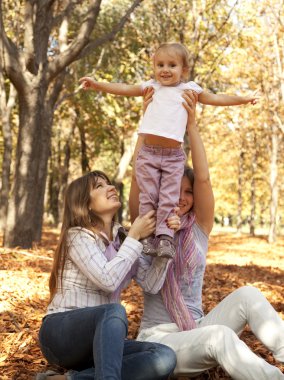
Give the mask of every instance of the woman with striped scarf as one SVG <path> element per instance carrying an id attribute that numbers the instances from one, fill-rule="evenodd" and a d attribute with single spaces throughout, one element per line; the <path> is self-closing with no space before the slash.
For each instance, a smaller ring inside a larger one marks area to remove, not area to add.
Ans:
<path id="1" fill-rule="evenodd" d="M 214 202 L 205 150 L 195 122 L 195 114 L 196 94 L 190 93 L 184 95 L 185 101 L 184 105 L 188 112 L 188 123 L 187 128 L 190 144 L 193 169 L 186 168 L 182 179 L 178 212 L 180 217 L 174 216 L 168 219 L 169 226 L 177 231 L 175 235 L 176 254 L 173 260 L 169 260 L 165 282 L 161 290 L 156 294 L 150 294 L 144 291 L 144 310 L 138 340 L 162 343 L 171 347 L 176 353 L 178 361 L 173 375 L 194 377 L 212 367 L 220 365 L 233 379 L 246 380 L 279 380 L 284 378 L 280 370 L 256 355 L 249 348 L 238 336 L 248 324 L 255 335 L 273 354 L 275 359 L 284 362 L 284 322 L 258 289 L 248 286 L 242 287 L 229 295 L 205 317 L 202 308 L 202 286 L 205 269 L 209 235 L 213 226 Z M 133 176 L 130 200 L 131 218 L 137 213 L 134 206 L 138 192 Z M 151 99 L 151 91 L 145 97 L 146 107 Z"/>

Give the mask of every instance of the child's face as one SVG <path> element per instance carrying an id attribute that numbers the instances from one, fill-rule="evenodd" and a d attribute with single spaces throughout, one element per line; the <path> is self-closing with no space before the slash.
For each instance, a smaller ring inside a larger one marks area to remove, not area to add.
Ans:
<path id="1" fill-rule="evenodd" d="M 154 72 L 155 78 L 161 85 L 166 86 L 173 86 L 177 85 L 181 82 L 183 74 L 185 73 L 185 68 L 184 70 L 182 59 L 176 52 L 167 50 L 160 50 L 155 54 L 154 61 Z"/>

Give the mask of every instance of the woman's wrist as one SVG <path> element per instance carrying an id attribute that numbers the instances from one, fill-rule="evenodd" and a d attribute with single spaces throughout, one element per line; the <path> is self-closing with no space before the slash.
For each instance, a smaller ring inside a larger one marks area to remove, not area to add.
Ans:
<path id="1" fill-rule="evenodd" d="M 140 234 L 139 234 L 134 231 L 130 231 L 132 230 L 129 231 L 127 236 L 139 241 L 140 239 Z"/>
<path id="2" fill-rule="evenodd" d="M 188 123 L 187 125 L 187 129 L 188 133 L 189 133 L 194 130 L 197 130 L 197 125 L 194 119 L 193 121 Z"/>

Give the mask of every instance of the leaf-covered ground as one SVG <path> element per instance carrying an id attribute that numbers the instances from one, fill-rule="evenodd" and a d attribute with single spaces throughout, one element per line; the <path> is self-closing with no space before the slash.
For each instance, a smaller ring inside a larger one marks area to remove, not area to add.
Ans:
<path id="1" fill-rule="evenodd" d="M 33 379 L 36 372 L 44 371 L 48 366 L 39 349 L 37 335 L 42 317 L 45 312 L 48 296 L 48 289 L 47 284 L 52 261 L 53 252 L 59 232 L 50 228 L 45 228 L 42 244 L 31 250 L 12 249 L 14 250 L 0 249 L 0 279 L 1 283 L 0 304 L 0 376 L 0 380 L 23 379 Z M 249 284 L 258 287 L 264 294 L 284 319 L 283 285 L 284 281 L 284 238 L 279 239 L 275 245 L 268 245 L 264 237 L 251 238 L 246 235 L 237 235 L 230 233 L 214 233 L 210 239 L 210 246 L 203 294 L 205 311 L 210 310 L 227 294 L 241 286 Z M 141 292 L 138 286 L 133 283 L 124 291 L 123 298 L 129 317 L 129 337 L 134 338 L 137 332 L 143 307 L 143 301 Z M 242 336 L 245 341 L 257 354 L 284 371 L 284 366 L 275 362 L 272 356 L 261 343 L 257 341 L 247 328 Z M 219 367 L 209 371 L 197 379 L 230 379 Z"/>

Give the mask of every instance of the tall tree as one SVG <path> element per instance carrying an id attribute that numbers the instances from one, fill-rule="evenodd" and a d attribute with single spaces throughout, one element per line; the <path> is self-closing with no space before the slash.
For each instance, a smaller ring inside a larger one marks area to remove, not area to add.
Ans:
<path id="1" fill-rule="evenodd" d="M 11 198 L 9 202 L 8 214 L 4 237 L 4 244 L 10 247 L 14 246 L 31 247 L 33 241 L 40 239 L 41 233 L 45 189 L 54 107 L 62 88 L 67 70 L 71 63 L 87 55 L 107 42 L 112 41 L 125 24 L 134 10 L 143 0 L 134 0 L 119 21 L 110 30 L 103 34 L 96 30 L 96 37 L 92 38 L 101 9 L 101 0 L 92 0 L 84 2 L 73 0 L 58 1 L 54 0 L 26 0 L 21 3 L 25 28 L 23 34 L 13 40 L 8 31 L 8 21 L 5 17 L 9 12 L 9 1 L 0 1 L 0 55 L 1 65 L 5 74 L 16 88 L 19 100 L 19 129 L 16 153 L 16 163 Z M 69 31 L 69 24 L 78 30 L 73 33 Z"/>
<path id="2" fill-rule="evenodd" d="M 269 56 L 266 65 L 268 75 L 263 77 L 263 89 L 265 94 L 267 107 L 267 112 L 269 116 L 269 126 L 271 138 L 270 149 L 270 189 L 271 193 L 270 202 L 270 226 L 268 240 L 271 244 L 276 241 L 277 219 L 277 214 L 279 197 L 278 196 L 280 185 L 278 176 L 279 170 L 279 152 L 280 142 L 284 135 L 283 121 L 284 111 L 284 45 L 283 41 L 284 21 L 284 17 L 283 0 L 273 0 L 268 2 L 264 1 L 265 8 L 263 21 L 265 26 L 266 40 L 265 48 Z"/>
<path id="3" fill-rule="evenodd" d="M 0 63 L 0 113 L 2 120 L 3 149 L 2 170 L 1 182 L 0 197 L 0 230 L 3 230 L 6 224 L 7 213 L 8 209 L 8 201 L 10 189 L 10 176 L 11 172 L 12 150 L 12 137 L 11 118 L 11 114 L 16 102 L 16 91 L 14 86 L 10 83 L 7 91 L 5 84 L 5 79 L 3 74 L 3 70 Z"/>

